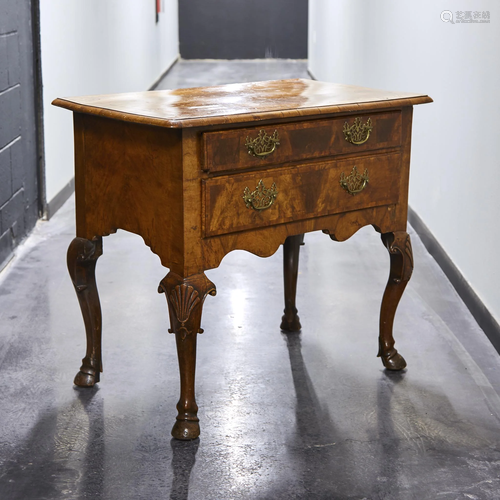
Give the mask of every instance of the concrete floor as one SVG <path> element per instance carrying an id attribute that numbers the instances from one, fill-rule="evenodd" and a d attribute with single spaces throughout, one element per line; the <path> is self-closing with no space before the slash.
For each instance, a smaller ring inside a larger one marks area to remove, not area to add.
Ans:
<path id="1" fill-rule="evenodd" d="M 183 60 L 174 65 L 168 73 L 157 86 L 155 90 L 196 87 L 202 86 L 270 80 L 294 78 L 310 78 L 307 69 L 307 62 L 302 60 L 233 60 L 224 62 L 209 60 Z"/>
<path id="2" fill-rule="evenodd" d="M 500 361 L 496 353 L 416 234 L 412 233 L 416 269 L 400 305 L 395 324 L 397 346 L 409 364 L 403 373 L 387 373 L 376 355 L 379 304 L 388 275 L 389 257 L 378 236 L 371 228 L 364 228 L 346 242 L 336 243 L 321 233 L 306 234 L 306 245 L 302 248 L 297 302 L 303 328 L 301 334 L 285 335 L 278 330 L 283 307 L 281 250 L 266 260 L 238 250 L 226 256 L 219 268 L 206 273 L 218 288 L 217 297 L 207 297 L 198 345 L 197 396 L 202 435 L 194 442 L 177 442 L 170 437 L 178 394 L 178 373 L 174 337 L 168 334 L 168 314 L 165 297 L 156 293 L 157 284 L 167 272 L 138 236 L 121 231 L 104 239 L 104 255 L 98 260 L 97 273 L 103 312 L 104 373 L 95 389 L 79 389 L 71 385 L 85 351 L 83 321 L 65 265 L 65 251 L 74 234 L 74 203 L 72 199 L 48 222 L 41 222 L 0 278 L 0 500 L 83 499 L 191 499 L 195 500 L 272 499 L 443 500 L 500 498 Z M 230 73 L 231 81 L 305 75 L 305 63 L 263 63 L 218 63 L 182 62 L 167 76 L 165 86 L 179 85 L 181 76 L 190 84 L 220 83 Z"/>

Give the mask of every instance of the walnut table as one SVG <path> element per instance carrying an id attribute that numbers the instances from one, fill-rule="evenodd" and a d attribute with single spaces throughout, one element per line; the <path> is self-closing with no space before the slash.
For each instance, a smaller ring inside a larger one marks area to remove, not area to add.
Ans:
<path id="1" fill-rule="evenodd" d="M 290 332 L 301 328 L 295 305 L 299 247 L 304 233 L 321 230 L 337 241 L 344 241 L 368 223 L 380 233 L 390 255 L 390 276 L 381 304 L 379 354 L 386 369 L 401 370 L 407 365 L 395 348 L 392 330 L 395 311 L 413 269 L 411 242 L 406 230 L 412 114 L 412 105 L 433 102 L 427 95 L 382 91 L 350 86 L 298 79 L 187 89 L 56 99 L 53 104 L 74 111 L 76 206 L 76 236 L 68 249 L 68 266 L 84 317 L 88 349 L 74 384 L 88 388 L 99 382 L 101 370 L 101 312 L 95 278 L 96 261 L 102 253 L 102 237 L 121 229 L 139 234 L 170 271 L 158 286 L 166 296 L 170 314 L 171 332 L 175 333 L 180 370 L 181 391 L 173 437 L 192 440 L 200 434 L 194 386 L 197 336 L 200 330 L 202 308 L 205 297 L 216 293 L 215 285 L 204 275 L 205 270 L 217 267 L 226 253 L 239 248 L 263 257 L 270 256 L 284 243 L 285 310 L 280 328 Z"/>

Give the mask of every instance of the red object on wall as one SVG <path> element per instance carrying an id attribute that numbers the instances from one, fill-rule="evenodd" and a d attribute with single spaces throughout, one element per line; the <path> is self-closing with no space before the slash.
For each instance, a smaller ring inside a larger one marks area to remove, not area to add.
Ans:
<path id="1" fill-rule="evenodd" d="M 161 0 L 156 0 L 156 12 L 159 13 L 161 12 Z"/>

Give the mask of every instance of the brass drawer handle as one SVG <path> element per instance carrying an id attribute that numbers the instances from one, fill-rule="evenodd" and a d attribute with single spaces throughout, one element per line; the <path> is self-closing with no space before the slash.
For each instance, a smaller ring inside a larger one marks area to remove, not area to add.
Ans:
<path id="1" fill-rule="evenodd" d="M 248 149 L 248 153 L 256 157 L 262 158 L 274 152 L 277 145 L 279 145 L 279 136 L 277 130 L 275 130 L 272 136 L 268 136 L 265 130 L 261 129 L 258 134 L 257 138 L 253 139 L 247 136 L 245 145 Z"/>
<path id="2" fill-rule="evenodd" d="M 365 188 L 369 181 L 368 172 L 366 168 L 362 176 L 358 171 L 356 166 L 354 166 L 351 172 L 351 174 L 346 177 L 344 172 L 341 173 L 340 180 L 340 184 L 344 190 L 346 190 L 349 194 L 354 195 L 361 192 Z"/>
<path id="3" fill-rule="evenodd" d="M 245 186 L 243 197 L 246 207 L 256 210 L 264 210 L 270 208 L 273 204 L 276 199 L 278 193 L 277 188 L 274 182 L 270 188 L 265 187 L 263 182 L 261 178 L 258 183 L 255 190 L 251 193 L 249 188 Z"/>
<path id="4" fill-rule="evenodd" d="M 344 125 L 343 130 L 345 136 L 345 140 L 353 144 L 358 145 L 365 143 L 368 139 L 373 128 L 371 118 L 368 118 L 367 122 L 364 124 L 361 123 L 361 118 L 357 117 L 354 121 L 353 125 L 349 126 L 346 121 Z"/>

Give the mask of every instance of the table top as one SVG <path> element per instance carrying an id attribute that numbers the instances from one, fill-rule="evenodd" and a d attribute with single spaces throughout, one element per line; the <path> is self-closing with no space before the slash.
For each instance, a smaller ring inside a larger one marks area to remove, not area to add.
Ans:
<path id="1" fill-rule="evenodd" d="M 183 89 L 140 92 L 61 98 L 54 100 L 52 104 L 76 112 L 97 115 L 129 122 L 142 123 L 171 128 L 178 128 L 249 122 L 270 119 L 293 118 L 304 116 L 383 109 L 433 102 L 431 98 L 423 94 L 377 90 L 357 86 L 322 82 L 303 79 L 290 79 Z"/>

